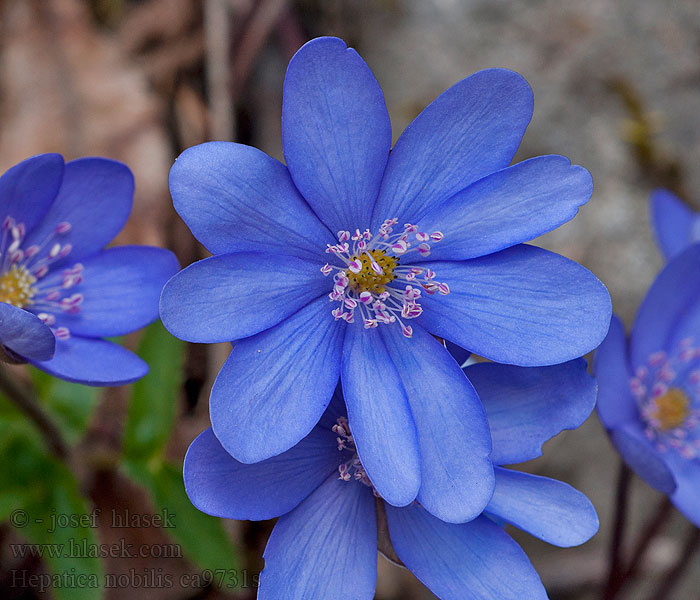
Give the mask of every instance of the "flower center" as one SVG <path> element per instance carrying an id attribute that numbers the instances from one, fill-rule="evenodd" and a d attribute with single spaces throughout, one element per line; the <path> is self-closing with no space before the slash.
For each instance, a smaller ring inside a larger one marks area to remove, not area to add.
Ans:
<path id="1" fill-rule="evenodd" d="M 61 222 L 54 229 L 41 243 L 24 247 L 26 229 L 24 224 L 16 222 L 12 217 L 7 216 L 0 229 L 0 301 L 34 312 L 50 328 L 58 339 L 66 339 L 70 337 L 69 329 L 63 326 L 53 327 L 56 323 L 56 313 L 74 314 L 80 312 L 80 306 L 83 301 L 83 295 L 79 293 L 71 293 L 71 289 L 83 281 L 83 265 L 78 263 L 62 271 L 60 280 L 48 285 L 45 278 L 51 272 L 53 264 L 69 255 L 72 249 L 70 243 L 62 243 L 58 240 L 72 229 L 69 222 Z"/>
<path id="2" fill-rule="evenodd" d="M 402 232 L 394 233 L 393 228 L 398 222 L 398 218 L 386 219 L 375 236 L 368 229 L 361 233 L 358 228 L 353 235 L 350 231 L 339 231 L 337 235 L 339 244 L 327 246 L 326 253 L 333 254 L 344 264 L 340 267 L 326 263 L 320 270 L 327 276 L 335 271 L 333 291 L 329 295 L 330 300 L 341 304 L 331 312 L 336 320 L 342 319 L 349 323 L 355 322 L 355 310 L 360 313 L 365 329 L 374 328 L 381 324 L 399 323 L 405 337 L 412 337 L 413 328 L 402 321 L 418 317 L 423 311 L 418 301 L 423 291 L 431 295 L 437 293 L 444 295 L 449 294 L 449 285 L 434 280 L 436 273 L 429 268 L 410 265 L 411 253 L 417 252 L 424 257 L 430 254 L 430 242 L 437 243 L 443 239 L 443 234 L 438 231 L 430 233 L 420 232 L 414 224 L 405 224 Z M 401 259 L 408 263 L 401 265 Z"/>
<path id="3" fill-rule="evenodd" d="M 375 249 L 367 252 L 361 255 L 351 257 L 351 265 L 360 265 L 360 270 L 356 273 L 351 267 L 348 277 L 349 281 L 348 286 L 350 290 L 357 293 L 368 292 L 378 295 L 385 291 L 385 286 L 395 279 L 394 270 L 399 263 L 398 258 L 387 255 L 385 250 L 379 250 Z"/>
<path id="4" fill-rule="evenodd" d="M 0 276 L 0 301 L 21 308 L 32 303 L 32 298 L 36 292 L 33 285 L 38 279 L 23 266 L 12 265 L 10 270 Z"/>
<path id="5" fill-rule="evenodd" d="M 664 352 L 657 352 L 651 355 L 645 365 L 639 367 L 630 381 L 630 388 L 637 402 L 642 420 L 645 425 L 645 435 L 661 453 L 673 449 L 683 457 L 692 459 L 700 455 L 700 430 L 697 426 L 700 421 L 700 348 L 693 347 L 692 339 L 684 339 L 672 355 L 668 355 Z"/>
<path id="6" fill-rule="evenodd" d="M 658 424 L 658 428 L 665 431 L 681 426 L 685 421 L 689 414 L 689 401 L 683 390 L 676 388 L 670 388 L 665 394 L 653 400 L 655 406 L 651 410 L 651 416 Z"/>
<path id="7" fill-rule="evenodd" d="M 354 440 L 349 428 L 347 418 L 343 417 L 339 417 L 331 430 L 337 435 L 338 450 L 344 453 L 345 460 L 338 467 L 339 475 L 339 479 L 349 482 L 353 480 L 361 483 L 371 488 L 375 496 L 380 497 L 369 479 L 357 453 Z"/>

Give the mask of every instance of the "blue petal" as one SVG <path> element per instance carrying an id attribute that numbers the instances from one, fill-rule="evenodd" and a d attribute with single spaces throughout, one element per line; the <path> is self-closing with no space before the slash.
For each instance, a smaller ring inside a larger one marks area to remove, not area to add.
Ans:
<path id="1" fill-rule="evenodd" d="M 650 197 L 650 214 L 652 226 L 659 246 L 666 259 L 670 259 L 679 254 L 692 243 L 698 240 L 698 219 L 695 213 L 679 198 L 667 190 L 657 188 Z"/>
<path id="2" fill-rule="evenodd" d="M 372 600 L 376 586 L 377 536 L 375 500 L 369 489 L 361 483 L 340 481 L 336 475 L 332 475 L 294 510 L 280 518 L 273 530 L 264 553 L 265 567 L 261 573 L 257 600 L 307 600 L 346 597 L 355 600 Z"/>
<path id="3" fill-rule="evenodd" d="M 347 406 L 349 423 L 362 464 L 379 494 L 388 502 L 397 506 L 403 506 L 413 501 L 418 493 L 421 483 L 420 461 L 418 436 L 409 405 L 400 377 L 378 330 L 364 330 L 360 324 L 348 325 L 342 359 L 341 374 L 344 395 Z"/>
<path id="4" fill-rule="evenodd" d="M 333 231 L 368 227 L 391 146 L 391 126 L 382 91 L 370 69 L 358 54 L 338 38 L 323 37 L 310 41 L 297 52 L 289 64 L 285 80 L 282 116 L 282 136 L 285 159 L 295 184 L 320 219 Z"/>
<path id="5" fill-rule="evenodd" d="M 527 532 L 540 539 L 560 547 L 570 547 L 582 544 L 592 537 L 599 530 L 599 522 L 595 509 L 587 497 L 567 484 L 556 480 L 501 468 L 496 468 L 496 484 L 493 498 L 487 507 L 486 512 Z"/>
<path id="6" fill-rule="evenodd" d="M 466 368 L 465 373 L 474 386 L 485 408 L 493 442 L 492 460 L 496 465 L 520 463 L 541 456 L 543 443 L 566 429 L 576 429 L 587 419 L 594 407 L 596 398 L 596 387 L 594 379 L 587 374 L 586 360 L 582 358 L 555 366 L 535 368 L 526 368 L 490 363 L 479 363 Z"/>
<path id="7" fill-rule="evenodd" d="M 329 304 L 327 298 L 320 298 L 274 327 L 237 343 L 215 381 L 210 397 L 210 416 L 215 433 L 229 453 L 242 462 L 249 463 L 260 461 L 285 451 L 307 435 L 319 420 L 330 400 L 339 378 L 343 336 L 347 325 L 343 322 L 336 322 L 329 313 Z"/>
<path id="8" fill-rule="evenodd" d="M 684 458 L 673 451 L 668 451 L 664 457 L 672 472 L 677 486 L 675 491 L 671 497 L 673 503 L 679 511 L 685 515 L 696 526 L 700 527 L 700 503 L 698 499 L 700 496 L 700 462 L 697 458 L 690 460 Z"/>
<path id="9" fill-rule="evenodd" d="M 160 303 L 161 318 L 166 328 L 177 337 L 191 342 L 208 343 L 230 341 L 253 335 L 275 325 L 330 289 L 333 281 L 324 277 L 319 266 L 291 256 L 283 257 L 271 254 L 255 253 L 238 253 L 211 257 L 190 265 L 168 281 L 163 290 Z M 332 319 L 329 311 L 327 318 Z"/>
<path id="10" fill-rule="evenodd" d="M 56 197 L 60 188 L 64 173 L 64 164 L 63 157 L 58 154 L 43 154 L 26 159 L 12 167 L 0 177 L 0 225 L 8 215 L 18 223 L 24 223 L 26 233 L 30 233 L 45 216 Z"/>
<path id="11" fill-rule="evenodd" d="M 262 520 L 274 518 L 289 512 L 312 493 L 331 474 L 336 473 L 340 459 L 334 434 L 321 428 L 315 428 L 310 434 L 290 450 L 273 458 L 251 465 L 240 463 L 227 453 L 210 428 L 199 435 L 189 447 L 184 464 L 184 478 L 185 488 L 191 501 L 199 510 L 214 516 L 233 519 Z"/>
<path id="12" fill-rule="evenodd" d="M 210 142 L 190 148 L 180 155 L 171 169 L 169 181 L 174 206 L 197 239 L 213 254 L 253 251 L 296 255 L 312 260 L 327 262 L 324 253 L 327 243 L 334 244 L 338 242 L 320 222 L 298 192 L 285 166 L 258 150 L 249 146 L 226 142 Z"/>
<path id="13" fill-rule="evenodd" d="M 378 227 L 384 219 L 397 217 L 401 223 L 418 221 L 431 208 L 439 204 L 474 182 L 510 164 L 532 115 L 533 99 L 529 85 L 519 74 L 503 69 L 488 69 L 476 73 L 452 86 L 425 108 L 403 133 L 392 150 L 373 216 L 373 228 Z"/>
<path id="14" fill-rule="evenodd" d="M 65 380 L 95 386 L 117 386 L 133 382 L 148 374 L 148 365 L 136 355 L 116 344 L 102 340 L 73 336 L 69 339 L 57 341 L 54 357 L 47 361 L 40 361 L 30 360 L 36 367 L 50 374 Z"/>
<path id="15" fill-rule="evenodd" d="M 636 420 L 639 416 L 636 403 L 631 393 L 629 384 L 631 375 L 628 362 L 627 351 L 627 343 L 624 325 L 617 316 L 613 315 L 608 334 L 596 352 L 595 357 L 595 373 L 598 383 L 598 397 L 597 410 L 600 418 L 606 428 L 610 429 L 618 426 L 623 423 Z"/>
<path id="16" fill-rule="evenodd" d="M 16 354 L 27 359 L 38 360 L 49 360 L 54 354 L 56 344 L 54 335 L 49 327 L 33 314 L 25 310 L 0 301 L 0 344 L 8 348 Z"/>
<path id="17" fill-rule="evenodd" d="M 70 290 L 84 295 L 80 313 L 73 315 L 60 312 L 56 314 L 58 323 L 69 328 L 71 333 L 87 337 L 118 336 L 137 330 L 158 318 L 158 302 L 163 284 L 178 271 L 178 261 L 172 253 L 160 248 L 141 246 L 123 246 L 101 251 L 83 262 L 83 282 Z M 42 287 L 60 286 L 63 277 L 59 270 L 40 282 Z"/>
<path id="18" fill-rule="evenodd" d="M 450 340 L 474 353 L 498 362 L 526 366 L 538 366 L 556 364 L 578 357 L 595 348 L 606 336 L 611 314 L 611 301 L 605 286 L 588 270 L 568 259 L 533 246 L 519 245 L 489 256 L 462 262 L 422 263 L 437 273 L 437 280 L 447 283 L 450 289 L 449 295 L 421 296 L 424 312 L 419 321 L 431 333 Z"/>
<path id="19" fill-rule="evenodd" d="M 76 260 L 100 250 L 113 239 L 125 224 L 131 211 L 134 186 L 133 177 L 128 167 L 122 163 L 104 158 L 83 158 L 66 163 L 63 180 L 60 190 L 47 215 L 40 225 L 27 239 L 23 247 L 33 244 L 42 244 L 48 237 L 53 235 L 57 224 L 68 221 L 72 226 L 71 230 L 56 239 L 62 244 L 71 244 L 72 251 L 63 259 L 52 264 L 53 268 L 72 263 Z"/>
<path id="20" fill-rule="evenodd" d="M 651 354 L 662 350 L 670 351 L 684 337 L 696 337 L 700 320 L 700 244 L 695 244 L 684 251 L 669 262 L 656 278 L 639 308 L 630 336 L 630 362 L 633 370 L 646 363 Z"/>
<path id="21" fill-rule="evenodd" d="M 637 423 L 628 423 L 614 429 L 610 433 L 612 442 L 627 465 L 649 485 L 663 493 L 670 494 L 676 489 L 676 483 L 673 474 L 665 460 L 646 438 Z"/>
<path id="22" fill-rule="evenodd" d="M 382 337 L 403 384 L 418 434 L 420 453 L 421 486 L 417 498 L 424 508 L 442 520 L 450 522 L 466 522 L 478 516 L 492 497 L 494 483 L 493 467 L 490 458 L 491 440 L 485 413 L 476 392 L 458 365 L 440 343 L 419 326 L 414 327 L 413 337 L 409 340 L 403 336 L 398 326 L 381 327 Z"/>
<path id="23" fill-rule="evenodd" d="M 418 506 L 396 508 L 387 505 L 386 510 L 391 540 L 398 556 L 408 569 L 436 595 L 442 600 L 464 600 L 466 596 L 471 600 L 546 600 L 547 596 L 538 575 L 523 550 L 500 527 L 484 516 L 463 524 L 451 524 L 441 521 Z"/>
<path id="24" fill-rule="evenodd" d="M 561 156 L 541 156 L 520 163 L 487 176 L 454 195 L 449 200 L 430 209 L 418 224 L 419 231 L 441 231 L 445 238 L 438 243 L 431 244 L 430 260 L 462 260 L 483 256 L 532 239 L 556 228 L 573 218 L 581 205 L 587 202 L 593 191 L 592 177 L 583 167 L 571 165 L 569 160 Z M 416 262 L 424 260 L 419 253 L 412 258 Z"/>

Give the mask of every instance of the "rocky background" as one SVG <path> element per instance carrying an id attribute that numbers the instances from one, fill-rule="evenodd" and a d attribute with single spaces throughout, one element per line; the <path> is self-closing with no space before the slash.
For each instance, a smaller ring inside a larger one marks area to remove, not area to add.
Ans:
<path id="1" fill-rule="evenodd" d="M 590 0 L 586 2 L 487 0 L 0 0 L 0 172 L 33 153 L 54 151 L 68 158 L 98 154 L 124 160 L 136 174 L 134 215 L 119 241 L 170 245 L 185 265 L 203 255 L 172 210 L 167 189 L 167 170 L 179 151 L 210 139 L 236 139 L 282 159 L 280 133 L 281 89 L 287 60 L 304 41 L 319 35 L 339 35 L 359 50 L 383 86 L 396 137 L 427 103 L 456 81 L 484 67 L 505 67 L 518 71 L 530 82 L 535 94 L 535 114 L 516 159 L 551 153 L 563 154 L 592 171 L 595 195 L 573 221 L 537 242 L 586 265 L 608 285 L 616 311 L 628 325 L 662 262 L 649 228 L 647 206 L 650 191 L 658 185 L 671 188 L 700 210 L 700 46 L 700 4 L 695 0 Z M 544 457 L 527 466 L 532 472 L 565 480 L 589 495 L 600 513 L 601 532 L 580 549 L 558 549 L 518 535 L 554 600 L 598 599 L 606 575 L 619 461 L 594 415 L 580 430 L 564 433 L 547 445 Z M 95 409 L 74 466 L 82 488 L 96 506 L 144 512 L 152 499 L 116 467 L 126 406 L 125 392 L 110 389 Z M 167 453 L 180 461 L 189 442 L 207 426 L 207 389 L 228 349 L 190 346 L 175 430 Z M 681 554 L 688 524 L 675 512 L 650 550 L 625 598 L 645 598 Z M 415 600 L 433 597 L 408 573 L 380 559 L 378 600 Z M 272 524 L 226 524 L 238 549 L 239 567 L 259 572 L 263 546 Z M 201 589 L 110 589 L 106 598 L 254 598 L 251 588 L 227 594 L 213 587 Z M 636 535 L 662 498 L 634 478 L 626 547 L 630 552 Z M 17 566 L 4 549 L 0 553 L 2 598 L 35 598 L 37 590 L 8 585 L 8 572 Z M 695 556 L 673 599 L 700 598 L 700 557 Z M 153 560 L 146 566 L 180 574 L 196 570 L 189 560 Z M 116 573 L 145 568 L 143 563 L 113 559 L 104 569 Z M 1 543 L 8 544 L 17 535 L 6 524 L 0 528 Z M 153 531 L 129 531 L 129 536 L 151 536 Z M 30 568 L 42 573 L 47 567 L 37 560 Z M 107 542 L 114 533 L 105 528 L 99 539 Z"/>

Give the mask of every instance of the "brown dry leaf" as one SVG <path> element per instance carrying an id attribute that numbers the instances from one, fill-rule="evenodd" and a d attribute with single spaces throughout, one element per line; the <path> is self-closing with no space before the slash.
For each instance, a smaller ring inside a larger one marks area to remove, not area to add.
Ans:
<path id="1" fill-rule="evenodd" d="M 163 104 L 149 87 L 142 70 L 127 59 L 125 52 L 115 37 L 97 29 L 83 3 L 76 0 L 32 0 L 17 2 L 4 0 L 0 4 L 0 170 L 4 170 L 28 156 L 44 152 L 59 152 L 69 159 L 81 156 L 98 155 L 118 159 L 129 165 L 136 178 L 136 194 L 132 217 L 120 241 L 160 245 L 164 242 L 166 220 L 171 211 L 167 185 L 167 174 L 173 158 L 162 121 Z"/>

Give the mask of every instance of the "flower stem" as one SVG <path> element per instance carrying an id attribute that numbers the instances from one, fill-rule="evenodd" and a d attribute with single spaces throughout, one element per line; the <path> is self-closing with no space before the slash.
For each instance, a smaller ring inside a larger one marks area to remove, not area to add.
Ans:
<path id="1" fill-rule="evenodd" d="M 631 476 L 631 472 L 625 463 L 621 461 L 617 482 L 615 514 L 609 556 L 609 568 L 607 582 L 603 592 L 602 600 L 613 600 L 621 586 L 623 575 L 621 553 L 625 526 Z"/>
<path id="2" fill-rule="evenodd" d="M 673 506 L 667 495 L 660 502 L 653 516 L 640 536 L 639 541 L 635 546 L 635 552 L 630 561 L 621 579 L 620 587 L 628 580 L 634 577 L 640 565 L 641 565 L 652 540 L 656 537 L 672 512 Z"/>
<path id="3" fill-rule="evenodd" d="M 700 547 L 700 529 L 694 526 L 692 526 L 680 555 L 679 559 L 675 566 L 668 572 L 654 592 L 649 596 L 649 600 L 666 600 L 670 595 L 686 569 L 690 563 L 696 550 Z"/>
<path id="4" fill-rule="evenodd" d="M 65 460 L 69 457 L 68 446 L 56 425 L 41 407 L 32 393 L 17 382 L 4 367 L 0 367 L 0 391 L 27 417 L 31 420 L 41 433 L 49 449 L 58 459 Z"/>

